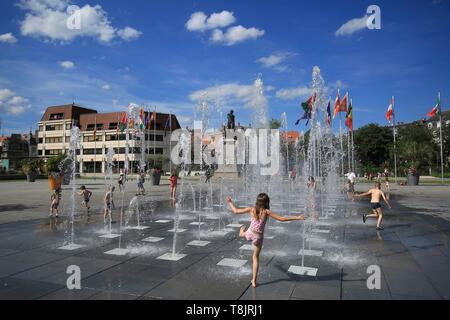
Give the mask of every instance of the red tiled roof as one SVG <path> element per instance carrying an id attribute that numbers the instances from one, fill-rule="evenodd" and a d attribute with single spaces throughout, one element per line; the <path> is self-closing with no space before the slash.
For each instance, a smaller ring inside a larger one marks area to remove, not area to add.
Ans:
<path id="1" fill-rule="evenodd" d="M 81 131 L 86 131 L 88 125 L 103 124 L 103 129 L 108 129 L 110 123 L 116 123 L 121 120 L 122 115 L 126 112 L 114 112 L 110 113 L 84 114 L 80 116 L 80 123 L 79 121 Z M 156 130 L 164 130 L 170 114 L 156 113 Z M 181 128 L 181 127 L 175 115 L 172 115 L 172 131 L 176 130 Z M 150 129 L 154 129 L 154 121 L 149 126 Z M 145 117 L 147 117 L 148 112 L 145 112 Z M 170 128 L 168 124 L 167 130 L 168 132 Z"/>
<path id="2" fill-rule="evenodd" d="M 68 120 L 74 119 L 78 121 L 82 114 L 93 113 L 97 113 L 97 111 L 95 110 L 85 108 L 72 104 L 69 105 L 65 105 L 48 107 L 45 112 L 41 120 L 42 121 L 48 121 L 52 120 L 50 115 L 57 114 L 63 114 L 63 118 L 61 119 Z"/>

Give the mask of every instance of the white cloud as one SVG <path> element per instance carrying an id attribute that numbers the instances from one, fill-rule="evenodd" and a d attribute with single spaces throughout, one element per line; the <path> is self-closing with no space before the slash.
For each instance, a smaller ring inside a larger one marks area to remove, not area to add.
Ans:
<path id="1" fill-rule="evenodd" d="M 233 13 L 225 10 L 219 13 L 212 13 L 209 17 L 203 12 L 196 12 L 191 15 L 190 19 L 186 22 L 185 27 L 190 31 L 198 31 L 202 32 L 208 30 L 218 28 L 223 28 L 228 26 L 236 22 L 236 18 L 235 18 Z"/>
<path id="2" fill-rule="evenodd" d="M 297 88 L 281 89 L 276 92 L 276 97 L 283 100 L 294 100 L 302 97 L 306 97 L 310 96 L 312 92 L 311 88 L 305 87 L 295 87 Z"/>
<path id="3" fill-rule="evenodd" d="M 111 86 L 108 84 L 106 84 L 102 86 L 102 89 L 107 91 L 111 89 Z"/>
<path id="4" fill-rule="evenodd" d="M 13 33 L 8 33 L 0 35 L 0 42 L 6 43 L 13 44 L 17 42 L 17 40 L 14 35 L 11 34 Z"/>
<path id="5" fill-rule="evenodd" d="M 209 101 L 213 101 L 224 106 L 229 105 L 243 104 L 249 107 L 254 107 L 266 103 L 265 98 L 260 93 L 258 89 L 254 84 L 244 85 L 233 83 L 226 84 L 209 87 L 205 89 L 192 92 L 189 96 L 190 101 L 201 101 L 205 99 Z"/>
<path id="6" fill-rule="evenodd" d="M 203 32 L 208 30 L 212 30 L 210 38 L 211 42 L 230 46 L 247 40 L 259 38 L 265 34 L 265 31 L 254 27 L 246 28 L 241 25 L 231 27 L 229 26 L 237 22 L 233 12 L 225 11 L 225 10 L 219 13 L 213 13 L 208 17 L 205 13 L 201 11 L 193 13 L 185 25 L 186 29 L 190 31 Z M 221 30 L 227 27 L 229 28 L 225 31 Z"/>
<path id="7" fill-rule="evenodd" d="M 117 32 L 120 37 L 124 40 L 129 41 L 137 39 L 142 35 L 142 32 L 139 31 L 133 28 L 127 26 L 126 28 L 122 29 Z"/>
<path id="8" fill-rule="evenodd" d="M 69 42 L 79 37 L 88 37 L 93 38 L 102 43 L 108 44 L 118 36 L 124 39 L 129 40 L 136 37 L 137 30 L 132 31 L 130 27 L 124 29 L 118 30 L 114 27 L 108 18 L 107 12 L 99 5 L 92 6 L 87 4 L 80 8 L 79 12 L 80 18 L 80 29 L 68 29 L 67 22 L 71 15 L 66 11 L 71 2 L 68 0 L 21 0 L 18 6 L 26 12 L 24 20 L 20 22 L 21 30 L 22 35 L 45 39 L 53 41 Z"/>
<path id="9" fill-rule="evenodd" d="M 256 39 L 264 35 L 265 31 L 253 27 L 251 28 L 246 28 L 240 25 L 238 26 L 228 28 L 225 33 L 218 29 L 214 30 L 211 37 L 211 42 L 223 44 L 229 46 L 233 45 L 237 43 L 243 42 L 247 40 Z"/>
<path id="10" fill-rule="evenodd" d="M 75 65 L 72 61 L 60 61 L 59 63 L 60 67 L 64 68 L 65 69 L 72 69 L 76 66 Z"/>
<path id="11" fill-rule="evenodd" d="M 363 17 L 359 18 L 352 19 L 343 24 L 335 33 L 336 36 L 349 35 L 361 30 L 365 29 L 367 26 L 367 21 L 368 17 L 369 16 L 365 15 Z"/>
<path id="12" fill-rule="evenodd" d="M 0 89 L 0 112 L 5 112 L 14 116 L 17 116 L 22 114 L 30 107 L 28 99 L 22 97 L 17 95 L 12 91 L 8 89 L 4 88 L 5 89 Z"/>
<path id="13" fill-rule="evenodd" d="M 233 12 L 225 11 L 220 12 L 222 13 L 215 13 L 211 14 L 207 21 L 207 24 L 208 28 L 212 29 L 219 28 L 223 28 L 235 23 L 236 19 Z"/>
<path id="14" fill-rule="evenodd" d="M 282 63 L 286 61 L 286 60 L 292 57 L 296 56 L 296 54 L 295 53 L 287 52 L 276 52 L 276 53 L 269 55 L 270 56 L 260 58 L 255 61 L 260 64 L 263 66 L 261 67 L 275 70 L 279 72 L 285 72 L 289 70 L 289 68 Z"/>

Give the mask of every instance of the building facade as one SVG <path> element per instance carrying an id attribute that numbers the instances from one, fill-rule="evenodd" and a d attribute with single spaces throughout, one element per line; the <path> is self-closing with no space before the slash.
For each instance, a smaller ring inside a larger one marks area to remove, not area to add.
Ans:
<path id="1" fill-rule="evenodd" d="M 168 170 L 170 158 L 171 134 L 174 130 L 180 129 L 180 125 L 175 115 L 171 115 L 160 113 L 156 113 L 156 121 L 150 122 L 145 132 L 145 143 L 131 130 L 122 132 L 118 127 L 122 116 L 126 112 L 99 113 L 95 110 L 84 108 L 74 104 L 68 105 L 48 107 L 39 123 L 38 136 L 38 156 L 45 159 L 63 153 L 67 153 L 70 147 L 70 143 L 72 124 L 80 127 L 80 144 L 76 154 L 80 173 L 106 173 L 106 156 L 110 148 L 114 149 L 113 166 L 113 172 L 117 173 L 126 166 L 124 161 L 128 161 L 130 170 L 135 171 L 143 155 L 151 167 L 159 159 L 166 159 L 162 170 Z M 125 156 L 127 143 L 127 133 L 129 154 L 127 160 Z M 168 128 L 167 123 L 172 123 Z"/>
<path id="2" fill-rule="evenodd" d="M 37 156 L 37 147 L 36 140 L 31 133 L 27 134 L 13 134 L 9 137 L 0 137 L 0 171 L 5 172 L 12 170 L 20 171 L 20 163 L 23 159 L 34 158 Z"/>

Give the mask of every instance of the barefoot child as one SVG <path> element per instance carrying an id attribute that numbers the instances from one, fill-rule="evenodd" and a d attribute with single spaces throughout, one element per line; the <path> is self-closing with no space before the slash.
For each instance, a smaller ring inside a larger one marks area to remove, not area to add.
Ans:
<path id="1" fill-rule="evenodd" d="M 267 194 L 261 192 L 258 196 L 254 207 L 241 208 L 237 208 L 230 197 L 227 198 L 228 204 L 234 214 L 242 214 L 249 213 L 251 216 L 251 224 L 246 231 L 244 226 L 240 230 L 239 237 L 245 237 L 248 241 L 252 241 L 254 247 L 253 258 L 253 277 L 251 283 L 254 288 L 257 284 L 257 277 L 259 269 L 259 256 L 262 248 L 264 236 L 264 229 L 269 216 L 279 221 L 287 222 L 285 221 L 304 220 L 304 215 L 286 217 L 280 216 L 270 210 L 270 200 Z"/>
<path id="2" fill-rule="evenodd" d="M 53 214 L 56 210 L 56 214 L 55 217 L 58 218 L 59 214 L 59 209 L 58 209 L 61 196 L 60 193 L 60 189 L 55 189 L 51 196 L 50 201 L 51 199 L 50 217 L 53 217 Z"/>
<path id="3" fill-rule="evenodd" d="M 171 199 L 175 199 L 176 197 L 176 192 L 178 180 L 179 179 L 178 175 L 174 172 L 173 171 L 169 179 L 170 183 L 170 187 Z"/>
<path id="4" fill-rule="evenodd" d="M 365 223 L 368 218 L 378 218 L 376 229 L 378 231 L 384 229 L 381 224 L 383 220 L 383 214 L 380 203 L 382 198 L 391 210 L 391 206 L 385 195 L 381 189 L 381 182 L 377 181 L 375 184 L 375 188 L 371 189 L 367 192 L 362 194 L 356 194 L 355 197 L 361 197 L 371 195 L 371 203 L 373 214 L 367 215 L 363 213 L 363 222 Z"/>
<path id="5" fill-rule="evenodd" d="M 84 185 L 80 187 L 80 190 L 79 195 L 82 196 L 83 199 L 82 204 L 83 205 L 86 207 L 87 211 L 87 215 L 90 216 L 90 208 L 89 203 L 91 195 L 92 197 L 92 193 L 93 192 L 89 191 Z"/>
<path id="6" fill-rule="evenodd" d="M 114 186 L 110 186 L 108 191 L 106 193 L 104 199 L 104 223 L 108 222 L 107 221 L 107 217 L 109 217 L 109 218 L 112 223 L 112 210 L 115 209 L 115 206 L 113 198 L 113 194 L 115 190 L 115 188 Z"/>

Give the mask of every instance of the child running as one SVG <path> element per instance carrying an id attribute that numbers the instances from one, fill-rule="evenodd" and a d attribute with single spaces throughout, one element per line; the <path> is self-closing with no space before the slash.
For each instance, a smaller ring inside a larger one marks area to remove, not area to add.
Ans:
<path id="1" fill-rule="evenodd" d="M 57 189 L 55 189 L 51 196 L 50 201 L 51 199 L 51 204 L 50 213 L 49 217 L 53 217 L 53 214 L 56 210 L 56 214 L 55 217 L 58 218 L 59 216 L 59 209 L 58 209 L 61 198 L 61 192 L 59 188 Z"/>
<path id="2" fill-rule="evenodd" d="M 119 187 L 119 191 L 122 192 L 124 191 L 125 185 L 125 176 L 123 172 L 121 170 L 118 182 Z"/>
<path id="3" fill-rule="evenodd" d="M 89 191 L 84 185 L 80 187 L 80 190 L 79 195 L 82 196 L 83 199 L 82 204 L 83 205 L 86 207 L 87 211 L 87 215 L 90 216 L 90 209 L 89 202 L 93 192 Z"/>
<path id="4" fill-rule="evenodd" d="M 104 200 L 104 223 L 107 223 L 107 217 L 112 223 L 112 210 L 115 209 L 114 199 L 113 198 L 113 194 L 115 190 L 115 187 L 111 185 L 105 195 Z"/>
<path id="5" fill-rule="evenodd" d="M 253 256 L 253 275 L 251 283 L 253 287 L 257 287 L 257 277 L 259 269 L 259 258 L 263 243 L 265 226 L 269 216 L 279 221 L 285 222 L 299 220 L 305 220 L 304 215 L 294 216 L 285 216 L 287 217 L 280 216 L 270 210 L 270 199 L 267 194 L 261 192 L 258 196 L 254 207 L 238 208 L 234 205 L 233 201 L 230 196 L 227 199 L 228 204 L 234 214 L 244 214 L 249 213 L 251 216 L 251 222 L 249 227 L 246 231 L 244 225 L 240 230 L 239 237 L 245 237 L 248 241 L 252 241 L 254 247 Z"/>
<path id="6" fill-rule="evenodd" d="M 377 223 L 376 230 L 379 231 L 384 229 L 381 224 L 383 220 L 383 214 L 380 203 L 382 198 L 391 210 L 391 206 L 384 193 L 381 189 L 381 182 L 377 181 L 375 184 L 375 188 L 371 189 L 367 192 L 362 194 L 356 194 L 355 197 L 361 197 L 371 195 L 371 203 L 373 214 L 368 214 L 370 215 L 363 214 L 363 222 L 365 223 L 368 218 L 376 218 L 378 219 Z"/>
<path id="7" fill-rule="evenodd" d="M 178 180 L 179 179 L 178 175 L 177 175 L 174 170 L 171 175 L 169 179 L 170 183 L 170 187 L 171 199 L 175 199 L 176 197 L 176 192 Z"/>

